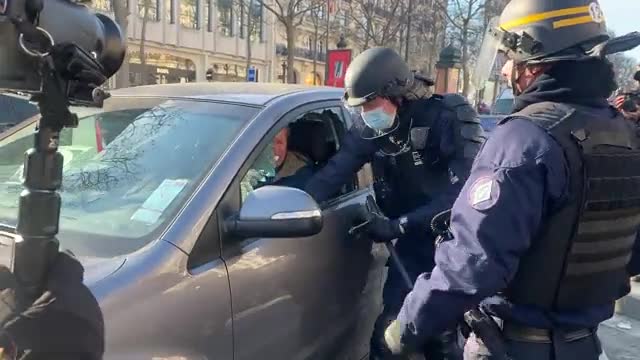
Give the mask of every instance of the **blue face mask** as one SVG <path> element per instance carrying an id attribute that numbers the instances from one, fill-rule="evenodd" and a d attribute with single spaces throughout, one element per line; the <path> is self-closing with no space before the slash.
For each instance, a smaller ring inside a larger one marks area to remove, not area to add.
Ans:
<path id="1" fill-rule="evenodd" d="M 376 108 L 376 109 L 362 113 L 362 117 L 366 125 L 373 130 L 382 131 L 390 129 L 393 126 L 396 115 L 395 113 L 391 114 L 384 111 L 383 108 Z"/>

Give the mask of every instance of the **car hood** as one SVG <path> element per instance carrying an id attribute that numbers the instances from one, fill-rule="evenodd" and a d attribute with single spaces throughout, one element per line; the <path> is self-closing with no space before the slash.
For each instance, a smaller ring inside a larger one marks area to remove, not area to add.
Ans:
<path id="1" fill-rule="evenodd" d="M 125 263 L 126 259 L 125 257 L 106 258 L 101 258 L 84 256 L 80 256 L 78 259 L 85 269 L 84 282 L 89 287 L 104 279 L 118 270 Z"/>

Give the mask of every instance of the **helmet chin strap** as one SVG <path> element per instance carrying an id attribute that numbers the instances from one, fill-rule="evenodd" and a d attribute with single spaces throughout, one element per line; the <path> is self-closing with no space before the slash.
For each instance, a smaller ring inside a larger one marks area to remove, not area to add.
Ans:
<path id="1" fill-rule="evenodd" d="M 518 82 L 519 78 L 518 71 L 518 66 L 519 64 L 514 62 L 514 63 L 511 70 L 511 76 L 510 82 L 511 80 L 512 91 L 515 97 L 521 95 L 522 91 L 518 88 Z"/>

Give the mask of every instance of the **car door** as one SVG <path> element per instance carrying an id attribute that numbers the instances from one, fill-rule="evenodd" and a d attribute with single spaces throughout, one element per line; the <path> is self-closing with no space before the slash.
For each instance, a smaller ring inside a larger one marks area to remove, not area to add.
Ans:
<path id="1" fill-rule="evenodd" d="M 360 212 L 371 189 L 365 184 L 361 187 L 355 173 L 353 178 L 336 197 L 323 204 L 323 230 L 315 236 L 299 238 L 238 238 L 225 233 L 223 226 L 220 230 L 224 260 L 228 269 L 232 298 L 235 359 L 317 359 L 360 358 L 366 354 L 366 347 L 373 323 L 360 322 L 365 317 L 371 318 L 371 304 L 379 303 L 381 280 L 368 287 L 372 267 L 377 265 L 373 258 L 371 241 L 362 236 L 348 236 L 349 229 L 360 221 Z M 324 114 L 329 122 L 328 110 L 338 129 L 332 128 L 332 132 L 337 138 L 347 125 L 338 102 L 309 106 L 295 110 L 283 118 L 278 123 L 255 149 L 230 186 L 218 208 L 219 223 L 223 224 L 225 219 L 238 213 L 243 201 L 257 177 L 270 178 L 275 170 L 269 166 L 270 149 L 268 145 L 278 131 L 308 112 Z M 355 336 L 357 331 L 367 336 Z"/>

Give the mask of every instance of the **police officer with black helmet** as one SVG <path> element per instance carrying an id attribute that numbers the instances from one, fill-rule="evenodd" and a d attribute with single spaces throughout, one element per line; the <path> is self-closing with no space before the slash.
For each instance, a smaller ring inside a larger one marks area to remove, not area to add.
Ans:
<path id="1" fill-rule="evenodd" d="M 372 162 L 376 200 L 384 215 L 376 215 L 369 219 L 366 230 L 375 242 L 388 242 L 397 238 L 396 250 L 414 282 L 419 273 L 432 271 L 435 238 L 430 227 L 431 218 L 451 207 L 469 173 L 472 162 L 485 138 L 475 111 L 461 95 L 432 95 L 429 88 L 433 82 L 411 71 L 399 54 L 390 48 L 377 47 L 365 51 L 356 57 L 347 69 L 345 103 L 354 116 L 354 125 L 342 140 L 340 150 L 307 184 L 306 191 L 319 201 L 324 201 L 353 179 L 353 175 L 366 163 Z M 373 359 L 388 358 L 389 354 L 382 341 L 384 329 L 396 316 L 409 289 L 396 268 L 390 265 L 383 295 L 384 310 L 376 323 L 371 342 L 371 355 Z M 458 332 L 450 331 L 428 346 L 433 359 L 443 358 L 456 359 L 454 354 L 433 356 L 448 351 L 441 347 L 443 340 L 453 346 Z"/>
<path id="2" fill-rule="evenodd" d="M 599 324 L 613 315 L 615 301 L 629 292 L 629 262 L 640 220 L 640 154 L 638 141 L 628 129 L 626 120 L 606 101 L 616 88 L 613 68 L 606 55 L 631 49 L 640 44 L 640 34 L 636 33 L 612 39 L 608 35 L 603 12 L 596 0 L 511 0 L 498 20 L 492 21 L 478 60 L 479 69 L 474 75 L 480 88 L 489 73 L 499 50 L 509 59 L 502 72 L 509 78 L 515 94 L 515 113 L 501 121 L 476 158 L 470 175 L 452 209 L 449 241 L 441 242 L 435 253 L 436 265 L 429 276 L 420 276 L 405 301 L 398 317 L 385 331 L 385 342 L 393 354 L 413 352 L 427 340 L 453 324 L 462 314 L 480 304 L 482 310 L 499 320 L 496 330 L 504 338 L 509 357 L 515 360 L 597 360 L 601 351 L 596 331 Z M 483 342 L 474 335 L 467 340 L 464 359 L 505 359 L 495 353 L 490 355 Z"/>

